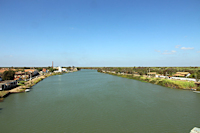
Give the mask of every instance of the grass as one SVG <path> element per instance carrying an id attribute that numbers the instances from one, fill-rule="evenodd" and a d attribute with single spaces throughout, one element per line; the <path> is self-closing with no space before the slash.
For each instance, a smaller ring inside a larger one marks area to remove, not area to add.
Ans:
<path id="1" fill-rule="evenodd" d="M 5 95 L 9 93 L 9 91 L 0 91 L 0 97 L 4 97 Z"/>
<path id="2" fill-rule="evenodd" d="M 22 86 L 26 84 L 20 83 L 17 84 L 20 86 Z"/>
<path id="3" fill-rule="evenodd" d="M 19 83 L 23 84 L 28 81 L 19 81 Z"/>
<path id="4" fill-rule="evenodd" d="M 32 82 L 35 84 L 41 81 L 42 79 L 43 78 L 39 78 L 34 81 Z"/>
<path id="5" fill-rule="evenodd" d="M 163 79 L 152 77 L 137 76 L 129 75 L 123 75 L 111 74 L 114 75 L 126 78 L 138 80 L 145 82 L 147 82 L 159 85 L 166 87 L 174 88 L 183 89 L 190 89 L 196 87 L 195 83 L 191 81 L 189 83 L 189 81 L 173 80 L 167 79 Z M 199 89 L 200 91 L 200 86 Z"/>

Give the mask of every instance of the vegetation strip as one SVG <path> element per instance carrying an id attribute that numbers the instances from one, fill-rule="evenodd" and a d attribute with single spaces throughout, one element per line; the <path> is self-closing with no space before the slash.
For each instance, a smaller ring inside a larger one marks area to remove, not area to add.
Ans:
<path id="1" fill-rule="evenodd" d="M 116 74 L 110 73 L 106 73 L 109 74 L 122 77 L 132 79 L 143 81 L 151 83 L 158 85 L 160 85 L 166 87 L 172 88 L 183 89 L 195 89 L 200 90 L 200 88 L 196 86 L 194 82 L 190 81 L 191 82 L 187 81 L 174 80 L 166 79 L 157 78 L 147 77 L 142 76 L 126 75 Z"/>

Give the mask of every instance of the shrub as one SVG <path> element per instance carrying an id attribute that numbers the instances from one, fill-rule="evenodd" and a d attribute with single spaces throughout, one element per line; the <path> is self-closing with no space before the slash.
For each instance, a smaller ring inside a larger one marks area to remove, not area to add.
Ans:
<path id="1" fill-rule="evenodd" d="M 4 71 L 3 74 L 3 80 L 13 80 L 14 78 L 15 72 L 11 70 L 7 71 Z"/>
<path id="2" fill-rule="evenodd" d="M 19 86 L 25 85 L 22 83 L 18 83 Z"/>

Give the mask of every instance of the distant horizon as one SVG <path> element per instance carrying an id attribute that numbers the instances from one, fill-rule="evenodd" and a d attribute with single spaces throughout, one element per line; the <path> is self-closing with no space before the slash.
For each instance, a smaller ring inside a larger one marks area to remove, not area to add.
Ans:
<path id="1" fill-rule="evenodd" d="M 88 67 L 84 66 L 73 66 L 76 67 L 84 67 L 88 68 L 93 67 L 200 67 L 200 66 L 88 66 L 90 67 L 86 66 Z M 0 67 L 1 68 L 11 68 L 14 67 L 12 68 L 18 67 L 16 68 L 20 67 L 18 68 L 25 67 L 37 67 L 35 68 L 42 67 L 53 67 L 51 66 L 3 66 L 5 67 Z M 71 66 L 60 66 L 63 67 L 73 67 Z M 60 67 L 58 66 L 53 66 L 56 67 Z"/>

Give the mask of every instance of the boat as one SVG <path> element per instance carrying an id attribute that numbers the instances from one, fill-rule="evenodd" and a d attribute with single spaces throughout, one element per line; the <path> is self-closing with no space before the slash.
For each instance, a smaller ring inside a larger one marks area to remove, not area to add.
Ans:
<path id="1" fill-rule="evenodd" d="M 192 91 L 195 93 L 200 93 L 200 91 Z"/>
<path id="2" fill-rule="evenodd" d="M 29 92 L 30 90 L 31 89 L 26 89 L 25 92 Z"/>
<path id="3" fill-rule="evenodd" d="M 200 128 L 195 127 L 189 132 L 192 133 L 200 133 Z"/>

